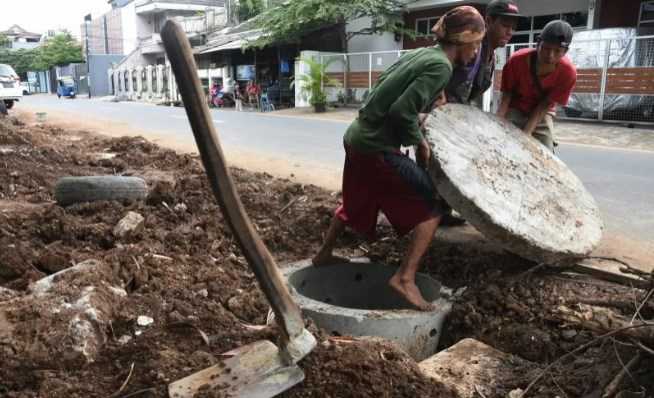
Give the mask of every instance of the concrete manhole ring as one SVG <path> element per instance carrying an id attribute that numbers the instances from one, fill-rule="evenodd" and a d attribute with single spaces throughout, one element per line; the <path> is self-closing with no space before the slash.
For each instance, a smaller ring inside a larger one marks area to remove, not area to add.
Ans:
<path id="1" fill-rule="evenodd" d="M 579 179 L 565 163 L 539 143 L 512 124 L 471 106 L 449 104 L 431 113 L 425 124 L 428 131 L 427 139 L 433 149 L 429 170 L 440 195 L 471 224 L 488 238 L 521 257 L 540 263 L 553 263 L 587 256 L 600 242 L 604 230 L 599 209 L 594 199 Z"/>
<path id="2" fill-rule="evenodd" d="M 436 310 L 428 312 L 415 311 L 388 286 L 388 281 L 397 268 L 380 264 L 358 261 L 321 267 L 313 267 L 309 259 L 286 266 L 282 270 L 294 299 L 302 309 L 303 315 L 311 319 L 320 327 L 333 334 L 340 335 L 381 337 L 395 342 L 417 360 L 421 360 L 434 354 L 443 328 L 444 320 L 451 310 L 451 306 L 449 290 L 425 274 L 417 274 L 416 282 L 425 298 L 435 304 Z"/>

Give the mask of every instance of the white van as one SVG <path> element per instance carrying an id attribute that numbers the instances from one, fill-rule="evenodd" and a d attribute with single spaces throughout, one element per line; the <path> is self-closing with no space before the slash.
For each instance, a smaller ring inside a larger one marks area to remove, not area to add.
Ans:
<path id="1" fill-rule="evenodd" d="M 7 109 L 11 109 L 16 101 L 19 101 L 23 95 L 23 89 L 21 88 L 20 79 L 14 70 L 10 65 L 0 64 L 0 100 L 4 101 L 4 103 Z"/>

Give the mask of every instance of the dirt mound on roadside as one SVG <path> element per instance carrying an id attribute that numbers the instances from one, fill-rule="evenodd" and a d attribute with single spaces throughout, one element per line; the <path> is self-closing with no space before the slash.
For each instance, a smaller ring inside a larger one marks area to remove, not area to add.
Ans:
<path id="1" fill-rule="evenodd" d="M 45 357 L 29 362 L 24 354 L 58 342 L 50 337 L 67 336 L 63 330 L 50 330 L 57 316 L 39 321 L 37 305 L 10 308 L 10 316 L 0 317 L 0 330 L 8 330 L 6 322 L 25 325 L 16 346 L 0 344 L 0 397 L 89 397 L 113 395 L 128 380 L 120 396 L 139 392 L 140 396 L 165 397 L 167 384 L 213 364 L 221 353 L 263 338 L 276 340 L 276 331 L 251 325 L 264 325 L 269 307 L 218 208 L 198 159 L 161 148 L 139 137 L 106 138 L 79 131 L 69 132 L 45 125 L 25 125 L 12 119 L 0 121 L 0 288 L 0 314 L 15 300 L 27 300 L 36 281 L 91 259 L 107 266 L 72 294 L 57 290 L 71 305 L 79 302 L 85 285 L 97 286 L 105 302 L 112 288 L 123 289 L 126 295 L 114 300 L 95 329 L 101 342 L 92 362 Z M 563 303 L 572 306 L 590 297 L 613 304 L 643 300 L 639 292 L 556 276 L 532 276 L 515 283 L 513 278 L 533 265 L 499 250 L 489 251 L 465 244 L 435 241 L 424 261 L 424 271 L 454 288 L 467 287 L 455 304 L 443 345 L 449 345 L 468 336 L 544 365 L 593 338 L 595 334 L 565 323 L 553 316 L 555 307 Z M 448 390 L 423 376 L 410 358 L 389 343 L 335 338 L 313 329 L 319 335 L 319 347 L 300 364 L 307 374 L 306 381 L 281 395 L 287 397 L 412 397 L 451 396 Z M 231 170 L 246 210 L 279 264 L 310 257 L 318 247 L 339 196 L 314 186 L 302 185 L 266 174 L 235 169 Z M 545 378 L 535 391 L 541 396 L 584 396 L 599 391 L 634 354 L 634 348 L 619 340 L 590 348 L 554 369 L 553 377 Z M 78 204 L 63 208 L 53 203 L 52 192 L 58 178 L 70 175 L 116 175 L 143 176 L 151 192 L 145 202 L 99 202 Z M 380 227 L 380 240 L 371 245 L 348 233 L 339 243 L 344 255 L 365 256 L 397 266 L 408 242 L 385 227 Z M 654 391 L 654 362 L 647 356 L 622 389 Z M 145 217 L 143 229 L 122 239 L 113 236 L 113 227 L 131 210 Z M 641 314 L 651 320 L 652 310 L 646 305 Z M 62 339 L 60 348 L 67 352 L 71 340 Z M 615 309 L 629 315 L 629 306 Z M 518 384 L 523 388 L 530 380 L 522 380 Z"/>

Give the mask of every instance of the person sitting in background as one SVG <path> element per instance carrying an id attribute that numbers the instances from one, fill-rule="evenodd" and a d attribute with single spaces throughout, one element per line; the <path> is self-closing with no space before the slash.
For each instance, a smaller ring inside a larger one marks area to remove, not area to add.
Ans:
<path id="1" fill-rule="evenodd" d="M 237 82 L 234 87 L 235 111 L 242 111 L 242 97 L 243 95 L 239 84 Z"/>
<path id="2" fill-rule="evenodd" d="M 249 103 L 258 105 L 259 101 L 260 89 L 258 85 L 252 81 L 249 81 L 247 86 L 246 87 L 246 95 L 247 93 Z"/>

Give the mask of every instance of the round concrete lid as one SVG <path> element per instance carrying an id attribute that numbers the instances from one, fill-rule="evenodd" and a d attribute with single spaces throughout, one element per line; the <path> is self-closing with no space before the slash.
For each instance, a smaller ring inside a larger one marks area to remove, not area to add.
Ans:
<path id="1" fill-rule="evenodd" d="M 534 261 L 551 263 L 570 257 L 582 257 L 591 252 L 601 240 L 603 227 L 598 207 L 581 182 L 562 161 L 541 144 L 510 123 L 470 106 L 451 104 L 431 113 L 426 122 L 429 142 L 434 150 L 429 170 L 442 197 L 468 221 L 488 238 L 498 242 L 511 252 Z"/>

